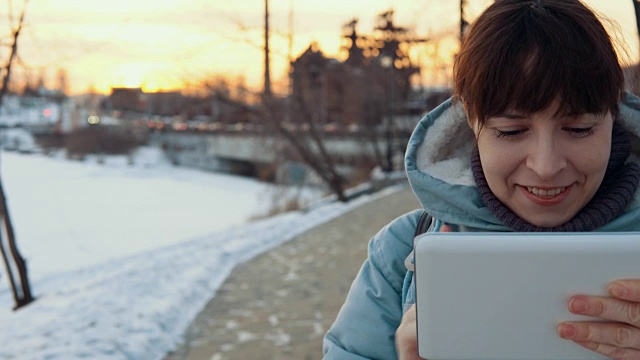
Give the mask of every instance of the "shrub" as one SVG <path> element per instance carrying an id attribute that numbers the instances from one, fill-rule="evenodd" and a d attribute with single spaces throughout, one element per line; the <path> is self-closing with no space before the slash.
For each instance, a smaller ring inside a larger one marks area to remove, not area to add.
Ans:
<path id="1" fill-rule="evenodd" d="M 83 158 L 88 154 L 107 154 L 111 155 L 124 154 L 128 154 L 140 144 L 132 132 L 123 127 L 117 126 L 110 126 L 94 125 L 78 129 L 66 135 L 64 141 L 64 146 L 67 152 L 68 157 L 75 158 L 73 157 Z"/>

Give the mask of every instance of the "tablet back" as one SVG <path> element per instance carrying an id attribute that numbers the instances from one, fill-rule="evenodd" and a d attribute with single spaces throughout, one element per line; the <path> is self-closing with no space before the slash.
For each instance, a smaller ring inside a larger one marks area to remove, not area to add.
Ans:
<path id="1" fill-rule="evenodd" d="M 570 314 L 566 306 L 570 296 L 576 294 L 606 295 L 606 287 L 610 281 L 627 278 L 640 278 L 640 233 L 428 233 L 417 237 L 415 245 L 415 265 L 419 352 L 421 357 L 431 360 L 448 359 L 456 360 L 471 359 L 546 359 L 561 360 L 606 358 L 559 337 L 556 332 L 557 323 L 564 320 L 586 320 L 590 318 Z"/>

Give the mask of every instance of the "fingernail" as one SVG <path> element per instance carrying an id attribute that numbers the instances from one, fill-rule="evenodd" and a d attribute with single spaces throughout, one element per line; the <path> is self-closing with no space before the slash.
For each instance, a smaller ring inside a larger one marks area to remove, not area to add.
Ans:
<path id="1" fill-rule="evenodd" d="M 587 311 L 589 306 L 588 302 L 586 300 L 578 298 L 575 298 L 570 301 L 569 307 L 572 312 L 577 313 L 583 313 Z"/>
<path id="2" fill-rule="evenodd" d="M 628 291 L 626 287 L 619 283 L 613 283 L 609 288 L 609 292 L 614 296 L 619 298 L 623 297 L 627 294 L 627 290 Z"/>
<path id="3" fill-rule="evenodd" d="M 575 335 L 576 331 L 575 332 L 575 327 L 569 324 L 560 324 L 557 329 L 558 333 L 562 338 L 567 339 L 571 338 Z"/>

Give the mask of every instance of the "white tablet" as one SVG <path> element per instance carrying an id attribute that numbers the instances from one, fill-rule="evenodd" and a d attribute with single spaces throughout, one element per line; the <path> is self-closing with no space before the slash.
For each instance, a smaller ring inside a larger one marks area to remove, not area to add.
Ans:
<path id="1" fill-rule="evenodd" d="M 640 278 L 640 233 L 428 233 L 417 237 L 415 244 L 415 273 L 418 344 L 420 356 L 429 360 L 500 359 L 526 359 L 581 360 L 606 358 L 557 336 L 556 325 L 562 320 L 586 320 L 590 318 L 571 314 L 566 307 L 569 297 L 575 294 L 606 295 L 607 284 L 616 279 Z"/>

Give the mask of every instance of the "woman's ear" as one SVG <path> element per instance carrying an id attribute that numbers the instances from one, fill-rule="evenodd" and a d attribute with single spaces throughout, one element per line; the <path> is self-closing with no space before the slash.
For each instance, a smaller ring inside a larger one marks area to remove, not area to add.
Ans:
<path id="1" fill-rule="evenodd" d="M 479 133 L 481 129 L 481 127 L 480 123 L 476 117 L 476 119 L 472 119 L 467 113 L 467 123 L 470 128 L 473 132 L 476 138 L 477 138 Z"/>
<path id="2" fill-rule="evenodd" d="M 461 98 L 455 98 L 454 102 L 455 101 L 460 101 L 469 127 L 474 133 L 475 137 L 477 138 L 482 126 L 479 121 L 477 117 L 478 116 L 472 116 L 470 115 L 470 111 L 468 111 L 468 106 L 470 105 L 466 103 L 463 98 L 459 97 Z"/>

